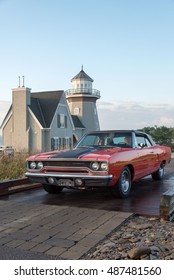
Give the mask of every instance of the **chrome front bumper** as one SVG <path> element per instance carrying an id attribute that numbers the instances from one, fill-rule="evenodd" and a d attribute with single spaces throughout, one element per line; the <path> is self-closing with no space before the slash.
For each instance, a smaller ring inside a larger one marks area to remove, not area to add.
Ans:
<path id="1" fill-rule="evenodd" d="M 112 179 L 113 176 L 111 175 L 102 175 L 104 176 L 98 175 L 91 175 L 75 173 L 72 174 L 68 173 L 69 174 L 63 173 L 38 173 L 26 172 L 25 175 L 30 179 L 35 182 L 38 182 L 42 184 L 50 184 L 48 180 L 50 177 L 55 178 L 55 184 L 57 185 L 58 180 L 61 179 L 70 179 L 74 181 L 79 178 L 83 180 L 85 188 L 86 187 L 94 187 L 107 186 Z"/>

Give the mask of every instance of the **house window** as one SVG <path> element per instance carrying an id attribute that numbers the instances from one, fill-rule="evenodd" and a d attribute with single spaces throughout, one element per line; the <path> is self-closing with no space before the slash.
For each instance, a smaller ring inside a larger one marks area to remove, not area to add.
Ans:
<path id="1" fill-rule="evenodd" d="M 64 114 L 60 114 L 60 128 L 65 128 L 65 115 Z"/>
<path id="2" fill-rule="evenodd" d="M 58 137 L 54 137 L 52 138 L 51 139 L 51 150 L 59 150 L 70 149 L 72 145 L 72 142 L 70 137 L 64 137 L 66 138 Z"/>
<path id="3" fill-rule="evenodd" d="M 60 138 L 60 150 L 68 149 L 69 147 L 67 144 L 66 138 Z M 68 138 L 68 137 L 67 136 L 67 138 Z"/>
<path id="4" fill-rule="evenodd" d="M 64 140 L 64 149 L 70 149 L 72 146 L 72 142 L 70 137 L 65 137 Z"/>
<path id="5" fill-rule="evenodd" d="M 65 149 L 70 149 L 71 147 L 71 138 L 69 137 L 65 137 Z"/>
<path id="6" fill-rule="evenodd" d="M 58 137 L 54 137 L 52 138 L 51 139 L 51 150 L 59 150 L 60 148 L 60 138 Z"/>
<path id="7" fill-rule="evenodd" d="M 57 127 L 60 128 L 67 128 L 67 116 L 63 114 L 59 114 L 58 116 L 57 114 Z"/>

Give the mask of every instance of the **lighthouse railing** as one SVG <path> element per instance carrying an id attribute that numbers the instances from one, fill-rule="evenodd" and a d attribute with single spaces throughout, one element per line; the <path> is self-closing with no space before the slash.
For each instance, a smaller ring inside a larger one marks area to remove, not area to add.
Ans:
<path id="1" fill-rule="evenodd" d="M 67 96 L 77 94 L 88 94 L 94 96 L 98 98 L 100 98 L 100 91 L 96 89 L 91 89 L 81 88 L 78 88 L 74 89 L 69 89 L 65 91 L 65 93 Z"/>

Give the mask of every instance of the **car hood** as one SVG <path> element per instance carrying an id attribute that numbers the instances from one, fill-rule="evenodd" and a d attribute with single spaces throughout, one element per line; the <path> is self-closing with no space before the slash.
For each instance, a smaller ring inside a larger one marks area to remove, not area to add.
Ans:
<path id="1" fill-rule="evenodd" d="M 93 158 L 98 159 L 103 158 L 107 159 L 110 158 L 111 155 L 120 151 L 120 150 L 124 150 L 121 148 L 115 147 L 110 148 L 98 146 L 99 147 L 80 147 L 72 149 L 73 150 L 56 151 L 45 153 L 38 154 L 30 157 L 29 156 L 28 160 L 42 160 L 50 158 L 53 159 L 67 159 L 69 158 L 90 159 L 88 158 L 95 159 Z"/>

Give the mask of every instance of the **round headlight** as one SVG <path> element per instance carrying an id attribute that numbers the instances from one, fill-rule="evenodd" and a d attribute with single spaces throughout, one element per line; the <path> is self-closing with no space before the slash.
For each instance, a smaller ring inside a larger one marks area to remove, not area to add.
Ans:
<path id="1" fill-rule="evenodd" d="M 99 163 L 97 162 L 93 162 L 91 165 L 92 169 L 95 171 L 97 171 L 99 168 Z"/>
<path id="2" fill-rule="evenodd" d="M 42 162 L 38 162 L 37 164 L 37 168 L 40 169 L 44 168 L 43 167 L 43 163 Z"/>
<path id="3" fill-rule="evenodd" d="M 108 169 L 108 163 L 106 162 L 102 162 L 100 168 L 102 171 L 107 171 Z"/>
<path id="4" fill-rule="evenodd" d="M 36 162 L 31 162 L 29 165 L 30 169 L 35 169 L 36 167 Z"/>

